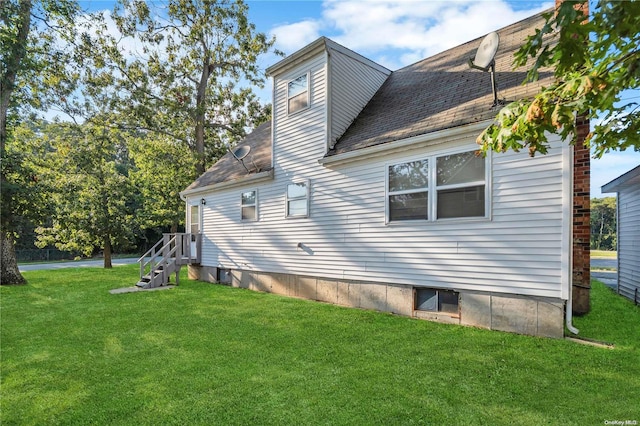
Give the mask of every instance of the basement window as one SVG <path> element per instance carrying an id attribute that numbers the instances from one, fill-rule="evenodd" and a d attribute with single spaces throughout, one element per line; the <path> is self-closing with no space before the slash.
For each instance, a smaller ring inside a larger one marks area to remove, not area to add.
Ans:
<path id="1" fill-rule="evenodd" d="M 414 290 L 415 298 L 415 310 L 435 312 L 440 312 L 454 315 L 458 315 L 459 311 L 459 293 L 451 290 L 446 290 L 426 288 L 417 288 Z"/>

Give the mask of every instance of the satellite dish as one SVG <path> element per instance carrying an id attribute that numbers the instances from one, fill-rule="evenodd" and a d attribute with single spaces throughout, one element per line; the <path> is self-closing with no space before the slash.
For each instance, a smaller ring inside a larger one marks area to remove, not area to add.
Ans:
<path id="1" fill-rule="evenodd" d="M 495 55 L 497 51 L 500 39 L 498 34 L 495 32 L 491 32 L 483 39 L 472 62 L 472 67 L 486 71 L 487 71 L 494 62 Z"/>
<path id="2" fill-rule="evenodd" d="M 483 39 L 473 59 L 469 59 L 468 63 L 471 68 L 478 69 L 485 72 L 489 70 L 491 77 L 492 90 L 494 99 L 493 101 L 492 108 L 500 104 L 505 103 L 498 100 L 495 76 L 495 56 L 498 49 L 500 39 L 498 34 L 495 32 L 491 32 Z"/>
<path id="3" fill-rule="evenodd" d="M 250 147 L 245 145 L 235 149 L 232 153 L 234 157 L 238 160 L 242 160 L 243 159 L 248 155 L 250 151 Z"/>
<path id="4" fill-rule="evenodd" d="M 231 153 L 234 158 L 241 163 L 247 172 L 249 172 L 249 170 L 244 163 L 244 158 L 249 154 L 251 149 L 249 146 L 245 145 L 236 148 L 232 150 L 228 144 L 226 144 L 228 149 Z"/>

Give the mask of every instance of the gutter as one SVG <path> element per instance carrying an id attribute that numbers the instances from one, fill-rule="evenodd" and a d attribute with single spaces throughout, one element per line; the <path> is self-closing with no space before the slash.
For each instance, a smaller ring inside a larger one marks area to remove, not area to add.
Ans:
<path id="1" fill-rule="evenodd" d="M 255 183 L 268 180 L 272 180 L 274 175 L 273 169 L 261 172 L 237 179 L 217 183 L 205 186 L 183 191 L 179 193 L 180 197 L 183 201 L 186 201 L 187 197 L 195 195 L 233 187 L 247 185 L 245 184 Z"/>
<path id="2" fill-rule="evenodd" d="M 379 156 L 385 156 L 393 152 L 433 145 L 442 143 L 443 137 L 448 142 L 456 138 L 469 138 L 470 133 L 479 133 L 487 127 L 493 120 L 485 120 L 480 122 L 451 128 L 407 138 L 346 152 L 321 158 L 318 162 L 324 166 L 328 166 L 342 164 L 360 160 L 364 158 L 368 159 Z"/>

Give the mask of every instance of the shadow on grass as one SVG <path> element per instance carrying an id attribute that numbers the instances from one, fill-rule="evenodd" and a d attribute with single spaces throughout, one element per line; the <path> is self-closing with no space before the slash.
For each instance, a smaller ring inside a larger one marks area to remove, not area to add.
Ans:
<path id="1" fill-rule="evenodd" d="M 133 285 L 137 279 L 137 264 L 109 269 L 73 269 L 25 273 L 30 285 L 0 289 L 2 313 L 0 326 L 3 397 L 0 424 L 346 424 L 602 424 L 605 420 L 638 418 L 637 405 L 640 395 L 638 308 L 594 282 L 592 313 L 575 321 L 584 337 L 616 343 L 615 350 L 579 345 L 568 341 L 539 338 L 434 323 L 382 313 L 348 308 L 182 279 L 180 286 L 168 291 L 111 295 L 107 290 Z"/>

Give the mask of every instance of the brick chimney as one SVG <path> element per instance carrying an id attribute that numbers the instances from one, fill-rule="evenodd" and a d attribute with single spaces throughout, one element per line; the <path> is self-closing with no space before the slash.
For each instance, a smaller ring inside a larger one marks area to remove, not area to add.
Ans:
<path id="1" fill-rule="evenodd" d="M 590 183 L 590 150 L 584 143 L 587 136 L 590 131 L 590 122 L 586 115 L 578 113 L 576 118 L 577 140 L 573 150 L 573 233 L 572 256 L 573 261 L 572 270 L 572 298 L 573 314 L 580 315 L 588 313 L 590 309 Z M 587 17 L 589 12 L 588 1 L 572 1 L 576 10 L 581 10 Z M 556 11 L 562 2 L 571 0 L 555 0 Z"/>

